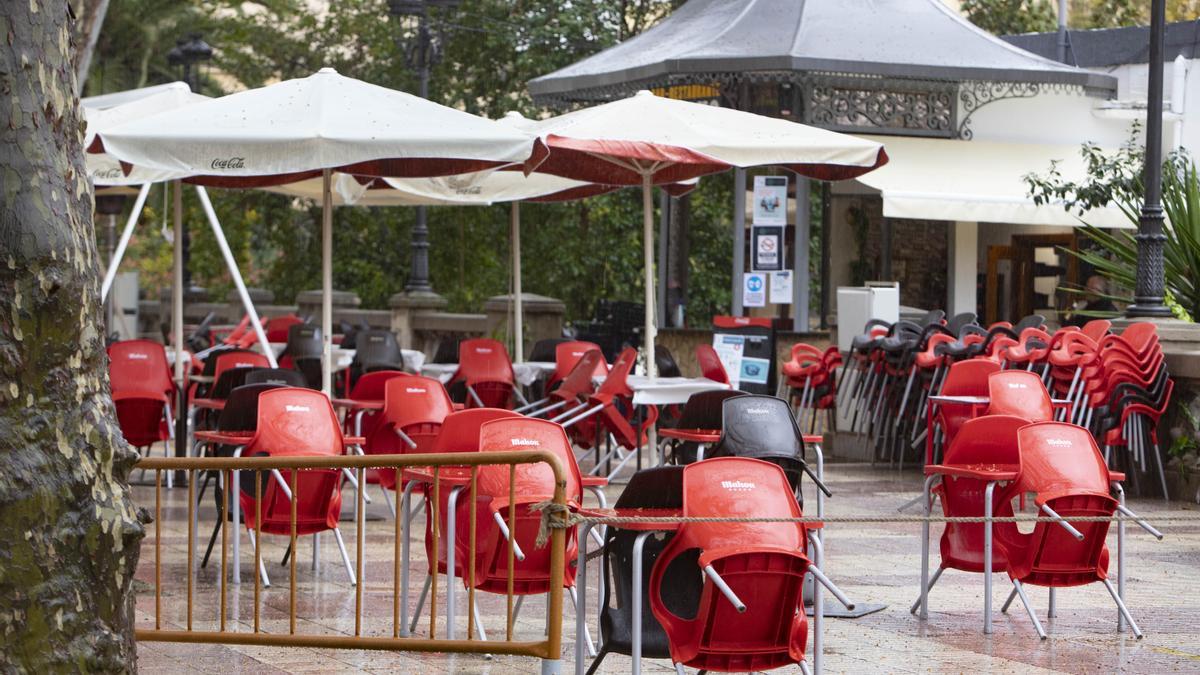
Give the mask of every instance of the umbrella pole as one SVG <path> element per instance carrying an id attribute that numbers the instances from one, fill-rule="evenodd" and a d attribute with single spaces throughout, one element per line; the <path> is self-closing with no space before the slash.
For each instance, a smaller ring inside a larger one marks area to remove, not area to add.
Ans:
<path id="1" fill-rule="evenodd" d="M 206 190 L 203 186 L 196 186 L 197 194 L 227 266 L 252 327 L 266 358 L 272 368 L 277 368 L 278 364 L 274 352 L 267 339 L 258 314 L 251 300 L 241 274 Z"/>
<path id="2" fill-rule="evenodd" d="M 524 362 L 523 337 L 523 307 L 521 269 L 520 222 L 520 201 L 512 201 L 511 206 L 511 227 L 513 267 L 514 319 L 514 356 L 516 362 Z"/>
<path id="3" fill-rule="evenodd" d="M 179 457 L 186 456 L 188 427 L 187 384 L 184 378 L 184 324 L 183 306 L 184 298 L 183 281 L 184 275 L 183 252 L 183 189 L 181 181 L 174 180 L 173 207 L 174 229 L 173 252 L 172 322 L 175 353 L 174 370 L 174 380 L 178 388 L 175 415 L 175 455 Z M 173 484 L 172 474 L 168 472 L 168 488 Z"/>
<path id="4" fill-rule="evenodd" d="M 146 183 L 141 186 L 128 220 L 118 244 L 109 261 L 105 277 L 102 283 L 101 296 L 102 303 L 106 301 L 108 294 L 115 279 L 116 274 L 132 235 L 135 226 L 139 219 L 152 184 Z"/>
<path id="5" fill-rule="evenodd" d="M 322 177 L 322 344 L 322 391 L 332 398 L 332 230 L 331 169 L 325 168 Z"/>
<path id="6" fill-rule="evenodd" d="M 654 314 L 655 302 L 655 293 L 653 259 L 654 243 L 653 226 L 652 175 L 648 173 L 643 173 L 643 243 L 645 284 L 645 322 L 643 339 L 646 375 L 652 379 L 657 377 L 657 370 L 654 356 L 656 331 Z"/>

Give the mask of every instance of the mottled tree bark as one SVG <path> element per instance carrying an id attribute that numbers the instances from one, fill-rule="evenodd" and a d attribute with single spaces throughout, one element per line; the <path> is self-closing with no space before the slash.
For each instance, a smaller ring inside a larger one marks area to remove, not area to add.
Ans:
<path id="1" fill-rule="evenodd" d="M 0 256 L 0 500 L 0 672 L 134 671 L 132 579 L 143 532 L 125 482 L 135 456 L 120 436 L 109 391 L 99 298 L 99 265 L 92 228 L 92 199 L 83 164 L 81 119 L 70 52 L 72 42 L 66 1 L 6 0 L 0 4 Z"/>

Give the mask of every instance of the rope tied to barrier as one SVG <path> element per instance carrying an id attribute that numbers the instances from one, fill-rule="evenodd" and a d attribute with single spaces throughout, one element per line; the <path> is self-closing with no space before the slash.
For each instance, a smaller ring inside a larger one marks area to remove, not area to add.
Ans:
<path id="1" fill-rule="evenodd" d="M 544 501 L 530 506 L 530 512 L 542 512 L 536 546 L 545 546 L 551 529 L 569 529 L 585 523 L 596 525 L 619 525 L 625 523 L 673 524 L 686 523 L 792 523 L 810 525 L 821 525 L 835 523 L 1003 523 L 1021 523 L 1054 522 L 1043 515 L 985 516 L 894 516 L 786 517 L 646 516 L 624 515 L 586 515 L 551 501 Z M 1150 518 L 1143 516 L 1135 518 L 1119 513 L 1108 516 L 1061 516 L 1061 520 L 1068 522 L 1123 522 L 1137 524 L 1138 520 L 1162 523 L 1200 523 L 1200 512 L 1156 513 Z"/>

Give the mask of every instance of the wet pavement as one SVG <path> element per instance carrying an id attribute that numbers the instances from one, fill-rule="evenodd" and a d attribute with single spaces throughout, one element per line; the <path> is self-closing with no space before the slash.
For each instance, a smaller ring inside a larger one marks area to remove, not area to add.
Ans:
<path id="1" fill-rule="evenodd" d="M 1138 673 L 1200 672 L 1200 522 L 1159 525 L 1167 537 L 1161 542 L 1131 525 L 1128 536 L 1126 602 L 1146 636 L 1142 641 L 1116 630 L 1117 609 L 1100 583 L 1057 591 L 1057 618 L 1047 619 L 1047 591 L 1027 586 L 1030 598 L 1051 637 L 1040 641 L 1018 601 L 1006 615 L 998 611 L 1010 588 L 1004 575 L 994 576 L 994 634 L 982 634 L 982 576 L 949 570 L 931 593 L 929 620 L 920 622 L 906 610 L 917 597 L 920 571 L 919 523 L 834 523 L 825 528 L 826 572 L 856 603 L 886 603 L 885 610 L 855 619 L 826 620 L 824 666 L 827 673 L 997 672 Z M 174 672 L 254 673 L 285 672 L 540 673 L 540 663 L 533 658 L 328 649 L 141 642 L 138 647 L 139 667 L 145 673 Z M 350 585 L 335 540 L 328 532 L 320 537 L 319 566 L 311 569 L 311 537 L 301 537 L 297 584 L 297 633 L 353 636 L 356 589 Z M 827 502 L 827 517 L 895 514 L 897 507 L 920 493 L 921 474 L 861 464 L 833 464 L 826 465 L 826 479 L 835 496 Z M 362 635 L 391 636 L 393 627 L 393 580 L 394 522 L 376 487 L 371 485 L 365 532 Z M 186 627 L 187 489 L 163 489 L 161 626 L 166 630 Z M 215 517 L 214 501 L 207 496 L 198 518 L 193 615 L 194 630 L 216 630 L 220 603 L 220 537 L 208 568 L 198 569 Z M 289 569 L 280 565 L 288 538 L 267 536 L 262 555 L 274 585 L 260 591 L 260 626 L 265 632 L 288 633 Z M 227 587 L 228 630 L 253 630 L 253 551 L 242 535 L 243 584 Z M 154 628 L 154 525 L 150 525 L 137 572 L 139 628 Z M 526 603 L 515 625 L 516 639 L 537 640 L 543 635 L 545 602 L 535 596 Z M 503 595 L 477 595 L 488 637 L 503 637 L 506 603 Z M 425 577 L 423 515 L 417 517 L 412 538 L 412 605 Z M 1192 505 L 1131 498 L 1130 506 L 1153 522 L 1155 513 L 1198 509 Z M 565 598 L 563 672 L 572 672 L 574 662 L 574 612 Z M 342 528 L 351 561 L 356 556 L 352 490 L 346 488 Z M 609 654 L 599 672 L 629 673 L 629 657 Z M 153 510 L 154 488 L 139 485 L 134 492 L 139 504 Z M 466 592 L 459 592 L 459 638 L 466 633 Z M 645 660 L 644 672 L 672 672 L 667 660 Z M 588 602 L 589 623 L 596 631 L 594 586 Z M 416 635 L 428 636 L 428 603 Z M 438 615 L 444 614 L 444 576 L 439 582 Z M 939 525 L 934 526 L 932 569 L 936 567 Z M 611 503 L 620 492 L 620 485 L 606 489 Z M 598 560 L 589 566 L 589 578 L 595 579 Z M 439 619 L 438 636 L 444 635 L 444 622 Z"/>

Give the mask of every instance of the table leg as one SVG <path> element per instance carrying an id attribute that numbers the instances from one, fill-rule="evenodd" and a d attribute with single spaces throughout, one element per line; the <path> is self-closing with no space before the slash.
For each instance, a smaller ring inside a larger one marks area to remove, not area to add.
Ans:
<path id="1" fill-rule="evenodd" d="M 402 535 L 401 587 L 400 591 L 401 599 L 401 614 L 399 634 L 402 638 L 410 636 L 409 623 L 409 612 L 408 597 L 410 573 L 410 541 L 411 493 L 416 485 L 416 481 L 410 481 L 403 488 L 401 500 Z M 398 478 L 401 470 L 397 468 Z"/>
<path id="2" fill-rule="evenodd" d="M 992 634 L 992 576 L 993 548 L 993 527 L 990 519 L 993 515 L 993 495 L 996 484 L 994 481 L 988 481 L 985 492 L 984 516 L 988 519 L 984 524 L 984 594 L 984 634 Z"/>
<path id="3" fill-rule="evenodd" d="M 586 543 L 593 523 L 584 523 L 580 525 L 578 536 L 579 543 L 577 557 L 577 571 L 578 601 L 576 611 L 575 675 L 584 675 L 585 648 L 582 637 L 585 633 L 587 605 L 586 599 L 587 593 Z"/>
<path id="4" fill-rule="evenodd" d="M 632 635 L 631 656 L 632 660 L 631 675 L 640 675 L 641 671 L 642 631 L 642 577 L 643 573 L 642 556 L 646 539 L 651 535 L 651 530 L 639 534 L 635 540 L 632 553 Z"/>

